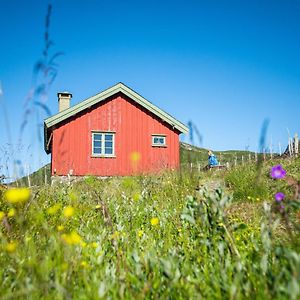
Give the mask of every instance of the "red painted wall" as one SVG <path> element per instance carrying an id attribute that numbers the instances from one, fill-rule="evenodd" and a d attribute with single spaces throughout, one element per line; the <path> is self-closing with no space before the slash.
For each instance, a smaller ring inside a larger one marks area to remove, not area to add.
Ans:
<path id="1" fill-rule="evenodd" d="M 60 124 L 53 130 L 52 151 L 52 175 L 66 175 L 73 169 L 73 175 L 95 175 L 99 176 L 128 175 L 136 173 L 143 173 L 154 172 L 164 168 L 178 168 L 179 164 L 179 133 L 176 129 L 172 129 L 169 124 L 161 120 L 153 114 L 148 111 L 126 96 L 120 93 L 103 102 Z M 115 158 L 110 158 L 92 157 L 92 130 L 107 131 L 115 131 Z M 166 135 L 166 139 L 167 147 L 152 147 L 152 134 L 162 134 Z M 132 161 L 132 153 L 139 153 L 140 160 Z"/>

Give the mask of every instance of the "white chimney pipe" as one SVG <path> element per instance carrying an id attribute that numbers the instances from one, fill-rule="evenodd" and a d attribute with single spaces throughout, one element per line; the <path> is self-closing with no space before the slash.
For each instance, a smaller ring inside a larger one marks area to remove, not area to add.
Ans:
<path id="1" fill-rule="evenodd" d="M 57 94 L 58 98 L 59 112 L 63 111 L 64 110 L 69 108 L 70 106 L 70 101 L 72 97 L 72 94 L 68 92 L 61 92 Z"/>

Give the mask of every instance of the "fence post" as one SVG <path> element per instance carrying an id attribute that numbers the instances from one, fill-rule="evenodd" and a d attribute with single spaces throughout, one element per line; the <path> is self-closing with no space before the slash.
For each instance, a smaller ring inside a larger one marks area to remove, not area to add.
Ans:
<path id="1" fill-rule="evenodd" d="M 31 187 L 30 172 L 29 166 L 27 163 L 27 173 L 28 187 L 30 188 Z"/>
<path id="2" fill-rule="evenodd" d="M 44 175 L 45 185 L 47 185 L 47 176 L 46 165 L 44 168 Z"/>
<path id="3" fill-rule="evenodd" d="M 296 156 L 298 156 L 299 146 L 299 140 L 298 135 L 296 132 L 294 139 L 294 152 Z"/>
<path id="4" fill-rule="evenodd" d="M 281 157 L 282 154 L 281 143 L 279 142 L 278 146 L 279 144 L 279 154 Z"/>
<path id="5" fill-rule="evenodd" d="M 293 154 L 293 139 L 291 138 L 289 138 L 289 152 L 290 158 Z"/>

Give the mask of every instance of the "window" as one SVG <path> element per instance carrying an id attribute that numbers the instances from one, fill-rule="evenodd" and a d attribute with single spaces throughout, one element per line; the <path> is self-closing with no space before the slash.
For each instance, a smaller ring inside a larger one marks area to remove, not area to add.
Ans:
<path id="1" fill-rule="evenodd" d="M 152 146 L 157 146 L 166 147 L 166 136 L 164 135 L 152 135 Z"/>
<path id="2" fill-rule="evenodd" d="M 92 135 L 92 155 L 94 156 L 107 157 L 113 156 L 115 155 L 114 144 L 115 133 L 109 132 L 93 132 Z"/>

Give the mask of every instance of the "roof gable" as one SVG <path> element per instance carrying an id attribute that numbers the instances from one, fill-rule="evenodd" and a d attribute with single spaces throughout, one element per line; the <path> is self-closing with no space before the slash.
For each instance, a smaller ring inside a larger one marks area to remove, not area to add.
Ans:
<path id="1" fill-rule="evenodd" d="M 188 133 L 188 127 L 167 113 L 162 110 L 128 87 L 122 83 L 117 83 L 117 84 L 75 105 L 56 114 L 55 115 L 44 120 L 45 134 L 45 149 L 47 153 L 49 153 L 48 130 L 53 126 L 89 108 L 94 105 L 106 100 L 107 98 L 112 96 L 120 92 L 127 96 L 158 117 L 163 120 L 174 128 L 176 128 L 179 132 L 184 133 Z"/>

